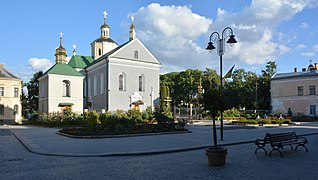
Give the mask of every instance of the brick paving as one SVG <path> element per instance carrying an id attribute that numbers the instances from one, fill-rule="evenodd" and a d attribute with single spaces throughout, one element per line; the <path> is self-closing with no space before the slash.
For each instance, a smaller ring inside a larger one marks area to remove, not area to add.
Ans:
<path id="1" fill-rule="evenodd" d="M 0 126 L 0 179 L 123 179 L 217 179 L 302 179 L 306 180 L 317 179 L 318 175 L 317 169 L 318 161 L 318 136 L 313 133 L 317 133 L 318 125 L 309 125 L 282 127 L 276 127 L 272 128 L 260 127 L 249 129 L 229 129 L 224 131 L 224 140 L 222 144 L 236 144 L 227 146 L 228 150 L 227 163 L 224 167 L 212 167 L 207 165 L 207 159 L 202 148 L 196 150 L 156 154 L 123 156 L 81 157 L 54 156 L 54 153 L 63 154 L 75 150 L 74 154 L 96 154 L 114 152 L 128 153 L 131 152 L 159 150 L 163 151 L 169 149 L 176 147 L 185 148 L 209 145 L 211 139 L 210 126 L 199 125 L 189 126 L 192 131 L 190 134 L 170 135 L 163 135 L 144 137 L 132 138 L 125 140 L 121 138 L 117 138 L 118 143 L 106 148 L 117 139 L 114 139 L 110 142 L 104 143 L 90 139 L 81 140 L 62 137 L 55 134 L 56 129 L 48 128 L 24 127 L 18 127 L 12 126 L 6 127 Z M 264 155 L 260 150 L 258 154 L 254 155 L 255 145 L 251 143 L 237 144 L 235 143 L 240 142 L 246 142 L 264 136 L 266 132 L 276 132 L 289 131 L 293 130 L 298 134 L 314 134 L 307 136 L 309 142 L 307 146 L 309 150 L 308 154 L 300 147 L 297 152 L 289 150 L 289 147 L 284 148 L 284 156 L 282 159 L 278 154 L 274 154 L 270 157 Z M 43 155 L 32 153 L 25 148 L 17 139 L 12 132 L 17 134 L 30 140 L 29 143 L 33 144 L 36 150 L 42 150 L 53 154 L 50 155 Z M 128 150 L 121 149 L 129 146 L 133 146 Z M 152 148 L 146 146 L 152 146 L 155 144 L 159 144 Z M 156 141 L 156 143 L 149 143 L 149 141 Z M 106 141 L 108 139 L 98 139 Z M 145 140 L 145 144 L 141 143 Z M 138 148 L 133 151 L 136 146 Z"/>

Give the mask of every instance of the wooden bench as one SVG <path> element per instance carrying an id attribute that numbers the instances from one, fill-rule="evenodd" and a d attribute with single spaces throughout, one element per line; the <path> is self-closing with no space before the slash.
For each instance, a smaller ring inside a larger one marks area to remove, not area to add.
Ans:
<path id="1" fill-rule="evenodd" d="M 308 150 L 306 146 L 304 145 L 308 143 L 306 137 L 297 136 L 295 132 L 287 132 L 285 133 L 279 133 L 273 134 L 267 133 L 264 139 L 256 139 L 255 144 L 257 145 L 257 149 L 255 150 L 255 154 L 257 153 L 258 149 L 262 149 L 265 151 L 265 155 L 267 155 L 267 152 L 265 148 L 264 148 L 266 144 L 270 144 L 272 148 L 272 149 L 270 152 L 270 157 L 273 151 L 278 151 L 280 154 L 282 158 L 283 156 L 281 150 L 284 146 L 288 146 L 288 144 L 291 148 L 293 150 L 297 151 L 297 148 L 300 146 L 304 147 L 306 150 L 307 153 L 308 151 Z M 295 150 L 292 145 L 296 145 Z"/>

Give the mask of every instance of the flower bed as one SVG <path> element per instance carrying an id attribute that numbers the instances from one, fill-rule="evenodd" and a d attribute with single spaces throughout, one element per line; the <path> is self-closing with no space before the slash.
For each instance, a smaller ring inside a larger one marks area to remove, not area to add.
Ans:
<path id="1" fill-rule="evenodd" d="M 291 122 L 292 121 L 288 119 L 276 120 L 267 119 L 264 119 L 260 120 L 240 120 L 232 121 L 232 124 L 243 124 L 241 125 L 250 124 L 261 124 L 259 125 L 268 124 L 290 124 Z"/>
<path id="2" fill-rule="evenodd" d="M 185 129 L 182 129 L 178 128 L 173 124 L 142 124 L 132 127 L 128 128 L 120 125 L 116 126 L 116 128 L 109 129 L 109 128 L 94 127 L 94 128 L 81 127 L 77 128 L 76 127 L 64 128 L 60 130 L 59 131 L 59 132 L 70 135 L 81 136 L 90 136 L 111 135 L 117 135 L 134 134 L 153 133 L 166 132 L 187 131 L 189 130 Z"/>

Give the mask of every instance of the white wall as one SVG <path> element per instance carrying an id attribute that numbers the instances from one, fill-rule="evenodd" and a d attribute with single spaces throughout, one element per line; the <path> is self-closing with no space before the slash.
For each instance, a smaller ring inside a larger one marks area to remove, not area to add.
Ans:
<path id="1" fill-rule="evenodd" d="M 78 113 L 82 113 L 83 111 L 83 81 L 84 77 L 72 76 L 49 74 L 48 77 L 49 86 L 48 87 L 48 99 L 47 103 L 49 104 L 48 107 L 48 112 L 60 112 L 62 107 L 58 107 L 59 103 L 71 103 L 75 104 L 72 107 L 72 111 Z M 63 80 L 68 80 L 70 83 L 70 88 L 71 94 L 70 92 L 70 97 L 63 97 Z"/>

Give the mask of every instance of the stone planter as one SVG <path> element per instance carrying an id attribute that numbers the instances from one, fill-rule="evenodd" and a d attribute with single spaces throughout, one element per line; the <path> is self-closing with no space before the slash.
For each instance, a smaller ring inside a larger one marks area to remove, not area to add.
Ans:
<path id="1" fill-rule="evenodd" d="M 215 147 L 212 146 L 205 149 L 206 154 L 208 159 L 208 162 L 210 166 L 223 166 L 227 163 L 226 162 L 227 149 L 219 146 Z"/>

